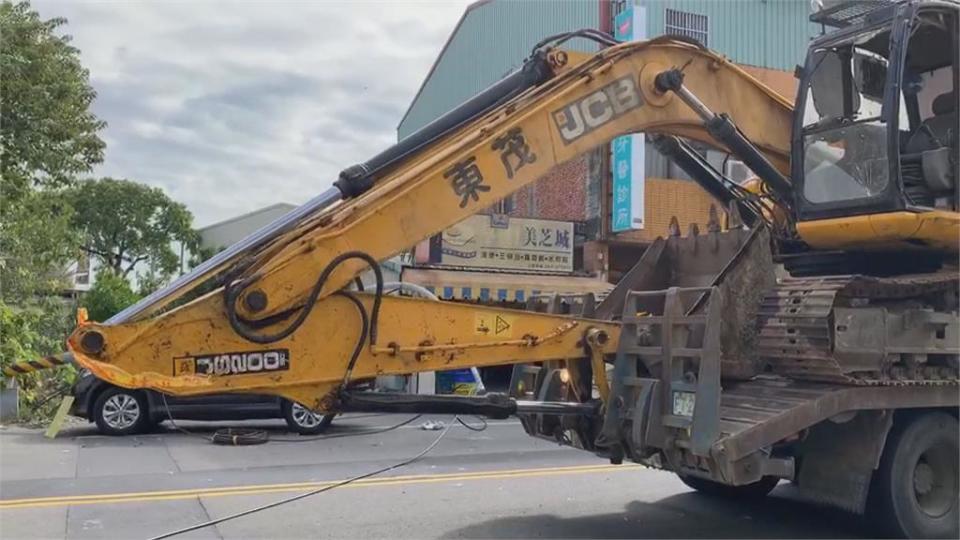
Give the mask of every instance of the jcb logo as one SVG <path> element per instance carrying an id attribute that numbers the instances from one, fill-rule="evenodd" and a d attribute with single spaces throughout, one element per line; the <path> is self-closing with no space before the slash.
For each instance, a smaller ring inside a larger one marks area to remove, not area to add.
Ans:
<path id="1" fill-rule="evenodd" d="M 567 105 L 553 113 L 555 123 L 564 142 L 568 144 L 643 104 L 636 82 L 632 77 L 628 76 L 617 80 L 589 95 Z"/>

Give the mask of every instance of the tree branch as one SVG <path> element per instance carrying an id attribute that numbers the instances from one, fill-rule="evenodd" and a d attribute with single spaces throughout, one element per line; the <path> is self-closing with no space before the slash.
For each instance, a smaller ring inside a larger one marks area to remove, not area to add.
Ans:
<path id="1" fill-rule="evenodd" d="M 105 252 L 99 250 L 90 246 L 81 246 L 81 249 L 91 255 L 96 255 L 101 257 L 108 258 L 112 257 L 112 254 Z"/>
<path id="2" fill-rule="evenodd" d="M 134 260 L 130 261 L 130 266 L 128 266 L 126 270 L 122 274 L 125 279 L 128 275 L 134 268 L 138 263 L 147 260 L 147 256 L 143 255 L 134 259 Z"/>

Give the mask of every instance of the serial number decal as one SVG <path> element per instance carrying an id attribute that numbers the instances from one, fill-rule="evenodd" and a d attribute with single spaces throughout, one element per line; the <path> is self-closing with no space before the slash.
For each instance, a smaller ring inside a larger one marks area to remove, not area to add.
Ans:
<path id="1" fill-rule="evenodd" d="M 565 144 L 569 144 L 609 122 L 644 104 L 639 91 L 636 82 L 630 75 L 616 80 L 600 89 L 553 112 L 553 117 L 557 128 Z"/>
<path id="2" fill-rule="evenodd" d="M 290 357 L 288 349 L 277 349 L 267 351 L 245 352 L 219 353 L 193 357 L 178 358 L 174 359 L 174 375 L 213 375 L 220 376 L 281 371 L 290 370 Z"/>

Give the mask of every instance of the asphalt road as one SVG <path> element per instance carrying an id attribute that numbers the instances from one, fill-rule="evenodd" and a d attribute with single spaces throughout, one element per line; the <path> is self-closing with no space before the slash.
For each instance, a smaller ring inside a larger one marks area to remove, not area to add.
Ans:
<path id="1" fill-rule="evenodd" d="M 499 421 L 481 433 L 454 427 L 423 460 L 382 475 L 259 513 L 186 534 L 179 538 L 516 538 L 525 537 L 568 538 L 833 538 L 858 536 L 860 524 L 856 517 L 797 501 L 790 485 L 780 485 L 767 500 L 746 504 L 720 500 L 693 493 L 669 473 L 625 465 L 615 467 L 589 454 L 527 437 L 517 421 Z M 243 423 L 271 429 L 272 442 L 261 446 L 227 447 L 213 445 L 204 438 L 224 424 L 182 422 L 193 436 L 166 427 L 156 434 L 123 438 L 102 437 L 86 425 L 68 427 L 56 440 L 45 440 L 39 430 L 8 427 L 0 430 L 0 538 L 147 538 L 299 494 L 412 457 L 432 443 L 441 432 L 418 429 L 424 419 L 388 433 L 307 441 L 283 431 L 282 422 Z M 330 433 L 340 435 L 396 424 L 406 416 L 356 415 L 338 418 Z"/>

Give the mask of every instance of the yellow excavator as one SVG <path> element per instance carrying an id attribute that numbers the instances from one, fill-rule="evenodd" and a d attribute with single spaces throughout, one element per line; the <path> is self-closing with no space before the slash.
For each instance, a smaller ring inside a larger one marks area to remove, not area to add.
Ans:
<path id="1" fill-rule="evenodd" d="M 812 41 L 799 76 L 796 107 L 723 57 L 681 37 L 621 44 L 592 29 L 554 36 L 537 45 L 522 68 L 371 160 L 342 171 L 334 187 L 106 322 L 80 321 L 67 346 L 79 365 L 112 384 L 179 395 L 243 391 L 282 396 L 320 412 L 372 410 L 518 415 L 529 434 L 575 446 L 618 463 L 625 459 L 673 471 L 695 489 L 735 497 L 764 495 L 785 478 L 814 500 L 873 515 L 889 535 L 950 538 L 958 535 L 958 234 L 958 97 L 960 3 L 950 0 L 844 3 L 816 14 L 816 22 L 835 29 Z M 487 207 L 557 166 L 622 134 L 644 132 L 726 207 L 726 228 L 719 216 L 683 237 L 674 225 L 668 238 L 656 240 L 599 306 L 589 298 L 532 298 L 526 311 L 385 294 L 377 263 Z M 355 391 L 347 383 L 373 376 L 513 363 L 510 394 L 425 396 Z M 744 162 L 759 179 L 748 189 L 724 178 L 691 147 L 691 139 L 728 152 Z M 592 39 L 602 46 L 596 54 L 568 53 L 561 45 L 573 37 Z M 372 268 L 377 287 L 364 290 L 357 276 Z"/>

